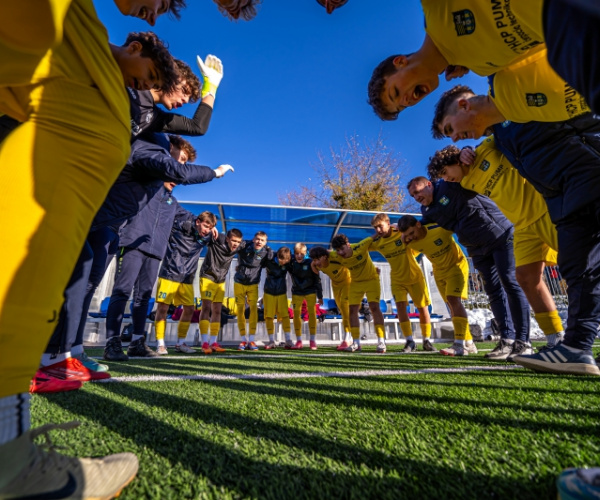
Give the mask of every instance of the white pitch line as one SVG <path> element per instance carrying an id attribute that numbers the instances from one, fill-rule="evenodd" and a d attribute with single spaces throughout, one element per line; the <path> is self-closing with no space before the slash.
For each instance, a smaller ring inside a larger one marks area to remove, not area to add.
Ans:
<path id="1" fill-rule="evenodd" d="M 272 373 L 238 374 L 225 375 L 217 374 L 173 375 L 159 375 L 125 376 L 95 381 L 99 383 L 120 383 L 143 382 L 162 382 L 188 380 L 211 381 L 244 380 L 276 380 L 302 378 L 349 378 L 383 376 L 458 373 L 463 373 L 473 371 L 504 371 L 522 368 L 516 365 L 499 365 L 497 366 L 477 366 L 457 368 L 436 368 L 417 370 L 379 370 L 318 372 Z"/>

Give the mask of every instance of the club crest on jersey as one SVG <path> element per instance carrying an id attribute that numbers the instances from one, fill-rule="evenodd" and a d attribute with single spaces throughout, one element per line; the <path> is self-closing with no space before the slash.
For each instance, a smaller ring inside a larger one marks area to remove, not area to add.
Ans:
<path id="1" fill-rule="evenodd" d="M 304 271 L 308 270 L 308 265 L 303 265 L 302 268 Z"/>
<path id="2" fill-rule="evenodd" d="M 397 246 L 402 246 L 402 239 L 401 241 L 400 239 L 396 241 L 395 244 Z"/>
<path id="3" fill-rule="evenodd" d="M 440 198 L 439 203 L 444 206 L 448 205 L 450 201 L 448 197 L 445 195 Z"/>
<path id="4" fill-rule="evenodd" d="M 362 255 L 358 255 L 360 256 L 357 256 L 357 261 L 358 261 L 362 260 L 363 256 Z"/>
<path id="5" fill-rule="evenodd" d="M 437 246 L 441 246 L 443 243 L 442 239 L 436 239 L 434 242 L 435 245 Z"/>
<path id="6" fill-rule="evenodd" d="M 490 164 L 487 160 L 483 160 L 481 163 L 482 164 L 478 167 L 483 171 L 487 171 L 489 169 L 490 165 Z"/>
<path id="7" fill-rule="evenodd" d="M 475 30 L 475 19 L 472 11 L 465 9 L 466 10 L 457 11 L 452 13 L 456 31 L 458 36 L 468 35 L 473 33 Z"/>
<path id="8" fill-rule="evenodd" d="M 528 106 L 533 107 L 541 107 L 547 104 L 548 100 L 545 94 L 541 93 L 526 93 L 526 101 Z"/>

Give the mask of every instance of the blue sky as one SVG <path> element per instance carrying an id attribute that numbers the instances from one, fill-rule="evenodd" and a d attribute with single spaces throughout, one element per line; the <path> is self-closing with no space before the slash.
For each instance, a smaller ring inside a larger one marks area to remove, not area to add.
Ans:
<path id="1" fill-rule="evenodd" d="M 232 203 L 278 204 L 278 194 L 290 190 L 314 177 L 313 165 L 319 151 L 326 153 L 332 147 L 337 150 L 344 144 L 345 137 L 356 134 L 363 140 L 375 139 L 381 130 L 388 145 L 404 159 L 405 181 L 414 176 L 423 174 L 428 158 L 447 142 L 432 140 L 429 130 L 434 106 L 441 92 L 459 82 L 472 86 L 477 91 L 484 93 L 487 88 L 485 80 L 474 75 L 448 83 L 443 80 L 437 91 L 418 106 L 407 110 L 394 122 L 381 122 L 366 103 L 366 88 L 373 68 L 384 58 L 395 53 L 407 53 L 418 49 L 424 39 L 423 18 L 418 0 L 352 0 L 329 16 L 314 0 L 264 0 L 257 17 L 249 22 L 232 22 L 223 17 L 211 0 L 189 0 L 180 22 L 163 16 L 153 29 L 168 44 L 173 55 L 188 62 L 196 72 L 195 55 L 216 54 L 223 62 L 225 75 L 218 93 L 210 128 L 207 135 L 190 140 L 198 150 L 198 163 L 215 167 L 222 163 L 234 165 L 235 172 L 208 184 L 176 187 L 175 196 L 182 201 L 214 201 Z M 129 31 L 142 31 L 150 29 L 145 22 L 120 15 L 112 1 L 96 1 L 99 16 L 107 26 L 112 43 L 121 44 Z M 177 111 L 188 116 L 193 114 L 196 105 L 187 105 Z"/>

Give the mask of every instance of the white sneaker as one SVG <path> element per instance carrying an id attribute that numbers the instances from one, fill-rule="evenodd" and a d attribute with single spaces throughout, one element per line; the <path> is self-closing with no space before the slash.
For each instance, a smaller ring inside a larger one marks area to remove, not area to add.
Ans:
<path id="1" fill-rule="evenodd" d="M 476 354 L 478 353 L 478 349 L 477 348 L 473 342 L 470 343 L 466 344 L 465 343 L 464 347 L 468 354 Z"/>
<path id="2" fill-rule="evenodd" d="M 469 354 L 468 350 L 467 350 L 463 344 L 458 343 L 454 342 L 452 346 L 440 350 L 440 353 L 446 356 L 465 356 Z"/>
<path id="3" fill-rule="evenodd" d="M 50 424 L 28 431 L 18 438 L 0 446 L 0 459 L 5 477 L 0 488 L 0 498 L 86 498 L 109 499 L 117 496 L 136 476 L 138 469 L 138 458 L 131 453 L 122 453 L 94 459 L 70 457 L 57 453 L 48 434 L 51 430 L 59 429 L 68 430 L 78 426 L 78 421 L 58 425 Z M 33 441 L 37 436 L 45 436 L 46 442 L 37 446 Z"/>
<path id="4" fill-rule="evenodd" d="M 197 352 L 194 349 L 189 347 L 186 343 L 181 343 L 183 344 L 177 344 L 175 347 L 176 352 L 184 353 L 189 354 L 193 354 Z"/>
<path id="5" fill-rule="evenodd" d="M 168 355 L 168 351 L 165 345 L 159 345 L 156 351 L 158 355 Z"/>
<path id="6" fill-rule="evenodd" d="M 380 342 L 377 346 L 376 351 L 378 353 L 386 353 L 387 349 L 385 344 L 384 342 Z"/>
<path id="7" fill-rule="evenodd" d="M 361 352 L 362 350 L 361 345 L 360 345 L 357 343 L 352 343 L 350 346 L 344 349 L 345 352 L 350 352 L 352 353 L 357 352 Z"/>

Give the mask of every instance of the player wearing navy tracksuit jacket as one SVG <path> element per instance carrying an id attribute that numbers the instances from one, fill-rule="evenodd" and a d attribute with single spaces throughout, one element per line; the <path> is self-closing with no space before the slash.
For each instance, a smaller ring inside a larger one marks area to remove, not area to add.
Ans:
<path id="1" fill-rule="evenodd" d="M 126 166 L 109 192 L 105 201 L 94 220 L 90 232 L 65 293 L 65 303 L 61 311 L 58 324 L 47 348 L 46 352 L 50 354 L 68 352 L 73 345 L 78 346 L 82 344 L 85 322 L 92 297 L 118 247 L 118 229 L 126 219 L 138 213 L 162 188 L 165 181 L 184 184 L 207 182 L 215 178 L 215 172 L 208 167 L 179 163 L 168 154 L 170 144 L 164 133 L 151 137 L 161 144 L 156 144 L 147 140 L 137 140 L 132 146 L 132 153 Z"/>
<path id="2" fill-rule="evenodd" d="M 552 222 L 556 225 L 559 249 L 558 262 L 561 274 L 566 281 L 569 306 L 567 324 L 562 344 L 535 355 L 517 358 L 516 362 L 526 367 L 545 372 L 600 375 L 600 370 L 594 361 L 591 349 L 600 323 L 600 120 L 591 113 L 558 123 L 546 123 L 532 122 L 520 124 L 506 122 L 493 127 L 497 147 L 527 180 L 544 196 Z"/>
<path id="3" fill-rule="evenodd" d="M 530 318 L 528 302 L 516 279 L 513 243 L 513 226 L 490 199 L 463 188 L 455 183 L 449 183 L 441 180 L 433 185 L 432 199 L 422 202 L 423 223 L 434 222 L 456 234 L 460 243 L 466 248 L 474 266 L 482 276 L 485 290 L 489 298 L 491 309 L 500 327 L 502 338 L 511 340 L 515 339 L 509 360 L 520 354 L 532 352 L 529 342 Z"/>

